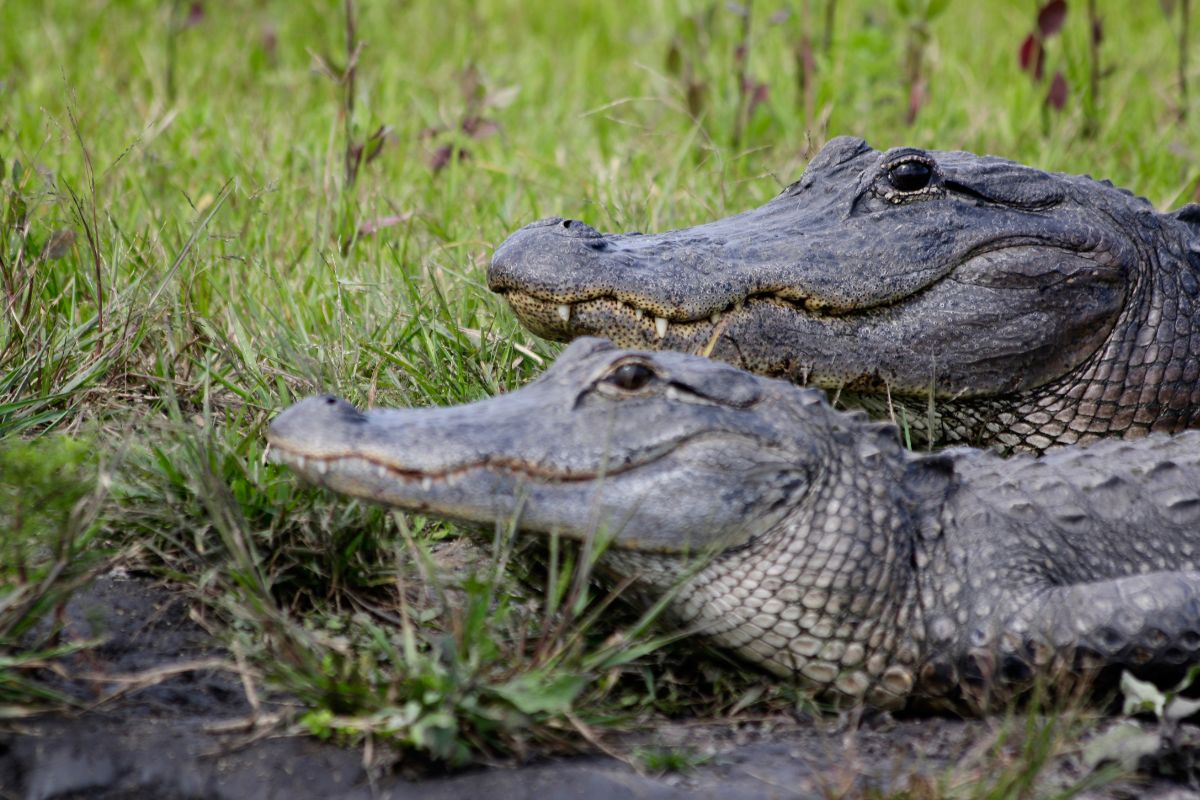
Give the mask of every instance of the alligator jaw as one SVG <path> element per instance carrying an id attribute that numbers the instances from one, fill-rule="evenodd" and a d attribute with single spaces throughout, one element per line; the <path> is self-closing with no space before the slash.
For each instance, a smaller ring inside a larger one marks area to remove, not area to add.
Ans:
<path id="1" fill-rule="evenodd" d="M 652 317 L 652 301 L 607 296 L 577 299 L 563 293 L 550 299 L 522 289 L 499 289 L 527 328 L 549 339 L 568 340 L 577 336 L 604 335 L 624 347 L 673 350 L 714 357 L 747 370 L 833 390 L 911 398 L 955 402 L 1025 391 L 1053 380 L 1084 361 L 1099 348 L 1114 326 L 1122 298 L 1120 269 L 1097 256 L 1085 256 L 1052 247 L 1017 244 L 994 248 L 966 259 L 951 276 L 921 286 L 911 294 L 877 305 L 849 308 L 794 291 L 741 295 L 719 310 L 694 318 L 677 309 L 666 317 Z M 998 261 L 1018 265 L 1025 286 L 1008 291 L 1018 303 L 1011 307 L 995 301 L 994 275 Z M 957 336 L 947 338 L 948 327 L 962 326 Z"/>

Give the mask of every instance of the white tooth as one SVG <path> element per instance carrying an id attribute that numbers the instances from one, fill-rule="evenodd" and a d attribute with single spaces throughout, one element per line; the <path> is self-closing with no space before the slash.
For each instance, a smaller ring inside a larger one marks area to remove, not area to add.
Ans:
<path id="1" fill-rule="evenodd" d="M 740 300 L 734 303 L 733 310 L 736 311 L 741 311 L 743 307 L 743 302 L 744 301 Z"/>
<path id="2" fill-rule="evenodd" d="M 722 314 L 718 311 L 714 311 L 710 316 L 710 322 L 715 325 L 719 323 Z"/>
<path id="3" fill-rule="evenodd" d="M 328 468 L 328 464 L 323 460 L 315 460 L 313 466 L 315 471 L 320 475 L 325 475 Z"/>
<path id="4" fill-rule="evenodd" d="M 635 318 L 639 319 L 643 319 L 644 313 L 643 309 L 639 308 L 634 309 Z"/>
<path id="5" fill-rule="evenodd" d="M 657 335 L 659 339 L 665 338 L 668 328 L 668 321 L 662 317 L 655 317 L 655 326 Z"/>
<path id="6" fill-rule="evenodd" d="M 379 478 L 388 478 L 388 472 L 387 468 L 382 465 L 376 465 L 376 472 Z"/>
<path id="7" fill-rule="evenodd" d="M 432 489 L 433 483 L 431 476 L 423 476 L 421 483 L 422 490 L 427 492 Z"/>
<path id="8" fill-rule="evenodd" d="M 557 307 L 557 315 L 564 323 L 569 322 L 570 316 L 570 306 L 567 304 L 559 304 Z"/>
<path id="9" fill-rule="evenodd" d="M 298 469 L 304 469 L 307 459 L 302 455 L 295 455 L 293 460 L 294 466 Z"/>

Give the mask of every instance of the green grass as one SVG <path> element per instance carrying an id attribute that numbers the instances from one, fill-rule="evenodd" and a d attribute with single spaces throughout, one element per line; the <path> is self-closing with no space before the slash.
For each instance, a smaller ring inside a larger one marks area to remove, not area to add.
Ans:
<path id="1" fill-rule="evenodd" d="M 1063 69 L 1072 91 L 1061 113 L 1044 106 L 1045 89 L 1019 70 L 1016 52 L 1036 13 L 1027 3 L 955 3 L 932 17 L 920 3 L 839 2 L 828 48 L 822 42 L 825 3 L 814 3 L 807 29 L 800 5 L 754 5 L 744 65 L 735 56 L 746 21 L 724 4 L 650 2 L 634 17 L 620 3 L 358 2 L 351 82 L 342 4 L 265 2 L 185 2 L 8 2 L 0 43 L 0 363 L 0 497 L 58 481 L 85 486 L 92 518 L 73 514 L 37 529 L 0 524 L 1 546 L 44 575 L 68 548 L 101 557 L 133 550 L 144 567 L 164 571 L 221 611 L 232 641 L 307 707 L 298 720 L 315 733 L 353 739 L 371 732 L 450 762 L 585 742 L 599 723 L 636 724 L 658 713 L 720 713 L 741 707 L 749 684 L 726 674 L 684 675 L 636 616 L 619 628 L 591 625 L 570 633 L 607 600 L 593 588 L 559 597 L 570 579 L 522 589 L 495 570 L 508 545 L 457 577 L 438 578 L 421 553 L 456 540 L 459 532 L 434 521 L 391 514 L 298 487 L 285 471 L 263 462 L 263 429 L 273 413 L 300 397 L 328 389 L 358 404 L 407 405 L 465 402 L 522 385 L 552 360 L 556 347 L 523 332 L 483 279 L 492 248 L 517 226 L 552 213 L 582 218 L 601 229 L 662 229 L 704 221 L 763 202 L 795 178 L 824 139 L 859 134 L 881 148 L 903 144 L 996 153 L 1047 168 L 1105 176 L 1167 208 L 1193 198 L 1200 177 L 1198 103 L 1184 104 L 1175 76 L 1177 24 L 1157 7 L 1105 6 L 1100 93 L 1090 97 L 1088 31 L 1082 4 L 1072 4 L 1063 33 L 1047 43 L 1047 70 Z M 8 625 L 27 627 L 86 573 L 61 574 Z M 928 99 L 908 125 L 905 64 L 915 52 Z M 794 54 L 806 36 L 815 42 L 813 78 L 805 95 Z M 55 478 L 16 469 L 11 452 L 68 470 Z M 766 98 L 748 113 L 738 78 L 764 83 Z M 37 581 L 5 573 L 2 604 Z M 46 649 L 8 637 L 6 650 L 39 659 Z M 771 689 L 756 703 L 793 703 L 787 689 Z M 346 157 L 361 148 L 352 180 Z"/>

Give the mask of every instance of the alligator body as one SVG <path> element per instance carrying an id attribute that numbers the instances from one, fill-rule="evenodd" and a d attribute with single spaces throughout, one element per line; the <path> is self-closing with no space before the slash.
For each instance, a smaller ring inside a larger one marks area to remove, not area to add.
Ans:
<path id="1" fill-rule="evenodd" d="M 483 525 L 515 523 L 530 534 L 609 538 L 598 567 L 615 577 L 633 577 L 644 597 L 671 591 L 671 616 L 773 672 L 802 681 L 831 702 L 892 708 L 908 704 L 978 710 L 1040 669 L 1092 670 L 1131 667 L 1175 669 L 1200 660 L 1200 431 L 1060 449 L 1039 459 L 963 448 L 917 456 L 898 445 L 895 427 L 831 409 L 821 391 L 747 373 L 714 360 L 679 353 L 622 351 L 599 339 L 574 342 L 542 377 L 518 391 L 459 407 L 362 411 L 331 396 L 307 399 L 277 416 L 268 433 L 273 458 L 318 483 L 359 498 Z"/>
<path id="2" fill-rule="evenodd" d="M 993 157 L 902 148 L 880 153 L 859 139 L 841 137 L 826 144 L 799 180 L 762 207 L 705 225 L 656 235 L 599 233 L 582 222 L 554 218 L 521 228 L 497 249 L 488 276 L 490 287 L 505 296 L 523 323 L 538 335 L 564 340 L 587 334 L 608 337 L 622 346 L 702 353 L 749 370 L 835 390 L 878 416 L 891 414 L 939 443 L 985 444 L 1033 451 L 1104 437 L 1135 438 L 1151 431 L 1174 431 L 1200 426 L 1200 206 L 1186 206 L 1171 214 L 1156 213 L 1147 201 L 1089 177 L 1053 174 Z"/>

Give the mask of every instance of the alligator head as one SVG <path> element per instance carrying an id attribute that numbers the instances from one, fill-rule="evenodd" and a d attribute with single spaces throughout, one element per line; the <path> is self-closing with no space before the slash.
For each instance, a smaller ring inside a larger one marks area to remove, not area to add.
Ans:
<path id="1" fill-rule="evenodd" d="M 880 153 L 858 138 L 834 138 L 812 161 L 800 179 L 763 207 L 704 225 L 655 235 L 600 233 L 576 220 L 546 219 L 519 230 L 498 248 L 488 274 L 489 287 L 505 296 L 524 324 L 540 336 L 564 340 L 583 335 L 605 335 L 623 346 L 680 350 L 712 356 L 749 370 L 836 390 L 880 414 L 905 408 L 909 423 L 934 427 L 929 438 L 1035 449 L 1103 436 L 1188 427 L 1200 421 L 1200 214 L 1193 205 L 1171 215 L 1157 214 L 1145 200 L 1087 177 L 1050 174 L 998 158 L 901 148 Z"/>
<path id="2" fill-rule="evenodd" d="M 519 390 L 460 407 L 362 410 L 331 396 L 309 398 L 278 415 L 268 433 L 272 457 L 319 484 L 359 498 L 485 526 L 510 524 L 522 531 L 588 541 L 600 535 L 608 543 L 597 568 L 617 576 L 635 578 L 644 595 L 673 591 L 672 615 L 781 675 L 797 673 L 837 698 L 896 705 L 908 693 L 915 649 L 895 620 L 911 618 L 915 602 L 911 551 L 914 533 L 909 494 L 913 484 L 929 486 L 921 461 L 900 450 L 894 428 L 833 411 L 820 391 L 752 375 L 708 359 L 683 354 L 624 352 L 599 339 L 575 341 L 543 376 Z M 876 652 L 878 668 L 868 675 L 863 664 Z"/>
<path id="3" fill-rule="evenodd" d="M 647 552 L 683 553 L 738 546 L 775 521 L 794 493 L 803 492 L 820 462 L 816 435 L 806 442 L 793 433 L 798 414 L 823 423 L 834 414 L 824 406 L 822 393 L 760 378 L 716 362 L 675 353 L 626 353 L 599 339 L 583 339 L 570 346 L 547 372 L 525 388 L 467 406 L 360 411 L 333 396 L 310 398 L 281 413 L 271 424 L 268 440 L 276 457 L 335 490 L 398 507 L 431 512 L 461 521 L 487 524 L 520 516 L 522 529 L 584 540 L 600 529 L 612 532 L 616 546 Z M 762 481 L 730 482 L 730 473 L 762 476 Z M 817 410 L 801 411 L 804 399 Z M 762 413 L 775 404 L 779 414 Z"/>

